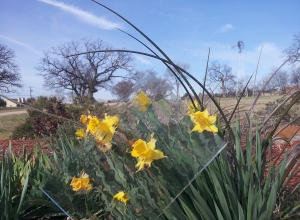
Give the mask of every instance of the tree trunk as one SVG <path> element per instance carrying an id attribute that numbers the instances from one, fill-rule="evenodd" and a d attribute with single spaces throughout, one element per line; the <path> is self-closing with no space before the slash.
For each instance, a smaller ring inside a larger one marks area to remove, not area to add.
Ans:
<path id="1" fill-rule="evenodd" d="M 226 96 L 226 92 L 225 81 L 220 82 L 222 83 L 222 88 L 223 98 L 227 97 Z"/>
<path id="2" fill-rule="evenodd" d="M 95 102 L 95 99 L 94 99 L 92 90 L 89 89 L 88 92 L 88 101 L 91 102 Z"/>

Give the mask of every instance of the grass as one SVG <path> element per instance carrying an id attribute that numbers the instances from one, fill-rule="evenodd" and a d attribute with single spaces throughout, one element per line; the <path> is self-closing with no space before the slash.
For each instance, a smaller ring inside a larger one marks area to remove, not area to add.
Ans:
<path id="1" fill-rule="evenodd" d="M 254 107 L 254 112 L 257 112 L 263 110 L 266 106 L 267 103 L 275 101 L 280 98 L 283 97 L 278 95 L 274 96 L 268 96 L 270 95 L 266 96 L 261 96 Z M 221 98 L 217 99 L 221 106 L 225 113 L 226 112 L 231 112 L 233 109 L 237 101 L 237 99 L 235 98 Z M 255 97 L 243 97 L 240 102 L 239 106 L 239 110 L 240 112 L 244 112 L 249 110 L 251 106 L 253 101 L 254 101 Z M 207 103 L 208 108 L 210 111 L 211 112 L 216 112 L 217 110 L 213 103 L 209 101 Z"/>
<path id="2" fill-rule="evenodd" d="M 20 125 L 23 124 L 28 116 L 27 112 L 26 114 L 12 115 L 4 116 L 0 116 L 0 139 L 6 139 L 10 137 L 14 129 L 15 128 Z M 264 109 L 266 104 L 270 102 L 275 101 L 281 97 L 277 95 L 278 96 L 261 96 L 255 106 L 254 111 L 260 111 Z M 236 98 L 220 98 L 218 100 L 222 108 L 226 112 L 231 112 L 236 104 Z M 241 101 L 239 107 L 240 105 L 239 111 L 242 112 L 246 111 L 250 108 L 252 101 L 252 97 L 243 97 Z M 4 112 L 8 112 L 26 110 L 26 108 L 22 107 L 10 107 L 6 108 L 0 108 L 0 113 Z M 210 112 L 212 113 L 216 111 L 214 104 L 207 100 L 207 106 Z M 125 111 L 126 105 L 117 106 L 119 113 Z M 186 108 L 185 105 L 183 111 L 186 112 Z"/>
<path id="3" fill-rule="evenodd" d="M 0 108 L 0 113 L 9 112 L 20 111 L 27 110 L 27 108 L 23 107 L 2 107 L 4 108 Z"/>
<path id="4" fill-rule="evenodd" d="M 25 123 L 26 119 L 28 116 L 27 112 L 23 114 L 12 115 L 0 116 L 0 139 L 6 139 L 11 136 L 14 129 L 18 126 Z"/>

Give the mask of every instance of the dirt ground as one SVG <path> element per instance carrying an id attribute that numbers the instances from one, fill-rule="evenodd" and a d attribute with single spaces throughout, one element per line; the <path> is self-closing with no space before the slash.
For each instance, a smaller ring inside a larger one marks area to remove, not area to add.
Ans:
<path id="1" fill-rule="evenodd" d="M 25 147 L 27 153 L 30 153 L 34 151 L 34 147 L 36 143 L 36 140 L 0 140 L 0 159 L 2 156 L 4 151 L 5 155 L 8 149 L 9 143 L 11 141 L 12 151 L 14 154 L 19 156 L 22 157 L 23 153 L 23 147 Z M 47 147 L 45 145 L 45 141 L 41 140 L 41 144 L 43 147 L 38 149 L 40 154 L 41 153 L 51 154 L 52 151 Z"/>
<path id="2" fill-rule="evenodd" d="M 19 111 L 5 112 L 0 112 L 0 117 L 3 116 L 11 115 L 18 114 L 23 114 L 28 112 L 25 110 L 21 110 Z"/>

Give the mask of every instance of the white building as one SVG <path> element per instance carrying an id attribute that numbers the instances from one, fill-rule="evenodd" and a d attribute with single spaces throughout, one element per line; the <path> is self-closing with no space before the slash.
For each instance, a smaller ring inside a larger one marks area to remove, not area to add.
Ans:
<path id="1" fill-rule="evenodd" d="M 4 100 L 6 103 L 6 107 L 16 107 L 21 105 L 17 103 L 20 103 L 25 104 L 25 98 L 19 98 L 17 99 L 11 99 L 7 100 L 9 99 L 4 99 Z"/>

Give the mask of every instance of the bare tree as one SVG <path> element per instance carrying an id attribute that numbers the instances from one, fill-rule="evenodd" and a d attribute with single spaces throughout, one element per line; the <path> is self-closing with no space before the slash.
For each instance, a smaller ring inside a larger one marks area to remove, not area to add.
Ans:
<path id="1" fill-rule="evenodd" d="M 260 80 L 259 80 L 257 84 L 257 88 L 258 90 L 262 90 L 264 88 L 263 93 L 269 93 L 271 94 L 279 90 L 282 90 L 280 89 L 284 87 L 282 86 L 280 86 L 280 76 L 278 80 L 275 80 L 275 74 L 269 83 L 267 84 L 268 80 L 269 82 L 270 76 L 274 73 L 270 73 L 269 75 L 264 77 Z M 284 81 L 283 84 L 284 85 L 286 85 Z M 265 86 L 265 88 L 263 87 Z"/>
<path id="2" fill-rule="evenodd" d="M 292 72 L 290 79 L 290 83 L 293 85 L 294 85 L 298 87 L 300 86 L 300 67 L 293 69 Z"/>
<path id="3" fill-rule="evenodd" d="M 293 41 L 291 46 L 288 48 L 283 52 L 286 57 L 290 59 L 290 63 L 294 64 L 300 61 L 300 31 L 298 34 L 294 35 Z"/>
<path id="4" fill-rule="evenodd" d="M 237 79 L 235 80 L 229 80 L 225 83 L 226 87 L 226 91 L 228 95 L 232 96 L 236 96 L 236 95 L 240 96 L 245 86 L 244 83 L 244 79 Z"/>
<path id="5" fill-rule="evenodd" d="M 261 92 L 265 93 L 269 93 L 271 94 L 277 90 L 277 85 L 271 80 L 267 85 L 268 79 L 269 81 L 270 76 L 266 76 L 260 80 L 257 84 L 257 85 L 260 91 L 261 90 L 264 88 L 264 90 Z M 272 76 L 272 73 L 271 74 Z M 264 87 L 265 85 L 265 88 Z"/>
<path id="6" fill-rule="evenodd" d="M 181 84 L 179 80 L 177 79 L 169 68 L 167 68 L 165 73 L 165 77 L 168 82 L 172 85 L 173 89 L 172 91 L 174 96 L 177 101 L 180 100 L 180 90 Z M 175 64 L 185 70 L 189 70 L 190 66 L 190 65 L 186 63 L 176 62 Z M 172 65 L 171 68 L 176 74 L 177 72 L 177 71 Z M 182 77 L 178 74 L 177 74 L 180 79 L 182 79 Z"/>
<path id="7" fill-rule="evenodd" d="M 227 96 L 226 95 L 227 89 L 227 83 L 228 85 L 232 84 L 235 80 L 235 77 L 232 73 L 232 68 L 227 65 L 228 64 L 222 65 L 221 66 L 218 62 L 214 62 L 209 66 L 208 71 L 208 73 L 207 78 L 210 84 L 220 83 L 221 88 L 223 97 Z"/>
<path id="8" fill-rule="evenodd" d="M 279 70 L 273 77 L 269 83 L 271 88 L 276 89 L 282 92 L 284 92 L 284 88 L 288 86 L 289 82 L 289 76 L 287 72 L 283 70 Z M 276 68 L 273 68 L 272 72 L 269 74 L 272 75 L 276 70 Z"/>
<path id="9" fill-rule="evenodd" d="M 112 48 L 103 43 L 103 41 L 99 39 L 93 41 L 89 39 L 83 39 L 81 44 L 77 42 L 70 42 L 56 48 L 52 48 L 50 51 L 44 52 L 44 58 L 41 59 L 37 70 L 40 70 L 39 75 L 44 76 L 45 87 L 49 89 L 62 88 L 73 91 L 81 99 L 87 96 L 88 100 L 94 101 L 93 94 L 97 92 L 99 88 L 107 88 L 110 83 L 117 77 L 125 77 L 121 73 L 119 76 L 116 72 L 121 69 L 128 71 L 132 71 L 132 57 L 129 53 L 114 52 L 116 53 L 106 52 L 100 52 L 102 53 L 93 52 L 80 55 L 70 56 L 72 55 L 84 52 L 103 50 L 108 50 Z"/>
<path id="10" fill-rule="evenodd" d="M 141 89 L 146 92 L 147 95 L 151 98 L 159 99 L 157 98 L 160 97 L 167 97 L 170 95 L 170 91 L 173 89 L 171 85 L 166 79 L 158 77 L 156 72 L 152 70 L 146 70 L 144 71 L 137 71 L 133 74 L 131 75 L 131 79 L 135 81 L 135 83 L 133 87 L 133 91 L 137 91 L 137 89 Z"/>
<path id="11" fill-rule="evenodd" d="M 111 92 L 115 95 L 122 101 L 127 101 L 129 97 L 132 93 L 133 91 L 133 87 L 134 83 L 131 81 L 127 80 L 123 80 L 119 82 L 111 88 Z"/>
<path id="12" fill-rule="evenodd" d="M 57 100 L 61 102 L 63 102 L 65 99 L 65 94 L 66 96 L 65 91 L 63 88 L 56 88 L 58 89 L 54 89 L 53 93 L 53 97 L 56 97 Z"/>
<path id="13" fill-rule="evenodd" d="M 145 85 L 144 90 L 146 90 L 148 96 L 155 99 L 160 99 L 163 97 L 167 98 L 170 94 L 171 89 L 172 91 L 172 87 L 170 84 L 166 79 L 160 78 L 155 76 Z"/>
<path id="14" fill-rule="evenodd" d="M 249 90 L 247 91 L 251 91 L 249 93 L 249 96 L 251 93 L 251 96 L 256 96 L 260 91 L 263 87 L 263 83 L 262 79 L 258 79 L 255 84 L 254 86 L 252 83 L 249 83 L 250 87 L 249 85 Z"/>
<path id="15" fill-rule="evenodd" d="M 8 93 L 10 92 L 14 92 L 13 86 L 14 87 L 20 88 L 22 87 L 21 80 L 21 76 L 19 73 L 19 69 L 14 59 L 15 58 L 15 54 L 13 50 L 4 45 L 0 44 L 0 92 L 4 92 Z"/>

